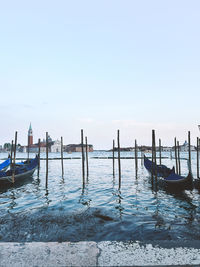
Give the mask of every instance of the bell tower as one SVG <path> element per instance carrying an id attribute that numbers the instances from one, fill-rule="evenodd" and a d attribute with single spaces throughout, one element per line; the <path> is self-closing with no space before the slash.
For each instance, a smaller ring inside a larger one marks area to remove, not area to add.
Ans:
<path id="1" fill-rule="evenodd" d="M 31 123 L 30 124 L 28 132 L 28 146 L 33 145 L 33 133 Z"/>

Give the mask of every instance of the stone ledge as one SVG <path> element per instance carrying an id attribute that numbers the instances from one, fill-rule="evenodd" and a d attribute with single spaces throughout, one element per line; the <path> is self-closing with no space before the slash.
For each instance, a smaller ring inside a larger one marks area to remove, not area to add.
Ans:
<path id="1" fill-rule="evenodd" d="M 59 243 L 52 242 L 52 243 L 33 242 L 31 243 L 0 243 L 0 266 L 17 266 L 23 267 L 40 266 L 97 266 L 97 256 L 99 252 L 95 242 L 83 242 L 73 243 L 69 242 Z"/>
<path id="2" fill-rule="evenodd" d="M 126 242 L 105 241 L 101 242 L 79 242 L 75 243 L 69 242 L 60 243 L 54 242 L 43 243 L 45 242 L 15 243 L 0 243 L 0 266 L 12 266 L 16 267 L 31 266 L 105 266 L 180 266 L 184 265 L 200 266 L 200 248 L 194 248 L 188 245 L 188 247 L 178 247 L 178 245 L 174 247 L 168 245 L 168 248 L 161 247 L 157 245 L 138 243 L 140 242 Z"/>

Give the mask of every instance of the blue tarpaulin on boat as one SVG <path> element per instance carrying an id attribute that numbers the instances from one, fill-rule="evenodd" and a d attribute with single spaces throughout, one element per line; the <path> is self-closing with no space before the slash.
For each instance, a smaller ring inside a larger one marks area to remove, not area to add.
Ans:
<path id="1" fill-rule="evenodd" d="M 21 174 L 25 173 L 35 168 L 38 164 L 38 158 L 36 155 L 36 158 L 30 160 L 28 164 L 24 164 L 17 167 L 15 167 L 14 173 L 16 174 L 14 175 Z M 13 172 L 12 168 L 11 170 L 5 171 L 7 172 L 1 171 L 0 172 L 0 177 L 2 177 L 11 176 Z"/>
<path id="2" fill-rule="evenodd" d="M 186 179 L 186 177 L 183 177 L 174 173 L 171 174 L 167 177 L 164 179 L 167 181 L 178 181 Z"/>
<path id="3" fill-rule="evenodd" d="M 0 170 L 1 170 L 9 166 L 11 161 L 10 162 L 10 158 L 8 158 L 8 159 L 4 161 L 4 162 L 0 164 Z"/>

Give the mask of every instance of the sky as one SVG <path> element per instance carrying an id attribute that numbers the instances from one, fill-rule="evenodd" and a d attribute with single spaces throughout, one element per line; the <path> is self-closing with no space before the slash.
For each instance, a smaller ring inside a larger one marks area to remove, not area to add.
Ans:
<path id="1" fill-rule="evenodd" d="M 183 0 L 136 0 L 103 0 L 99 1 L 77 0 L 72 1 L 64 0 L 4 1 L 0 0 L 0 85 L 1 99 L 0 103 L 1 119 L 0 144 L 11 141 L 14 137 L 15 131 L 18 131 L 18 143 L 27 144 L 27 132 L 31 121 L 32 125 L 35 143 L 40 138 L 44 139 L 47 131 L 54 140 L 63 136 L 64 144 L 80 143 L 80 130 L 83 129 L 89 143 L 93 144 L 95 149 L 104 149 L 111 148 L 113 139 L 117 138 L 117 130 L 120 129 L 121 146 L 133 146 L 135 138 L 141 144 L 151 145 L 151 131 L 155 128 L 157 139 L 161 137 L 163 145 L 172 145 L 175 136 L 182 142 L 187 139 L 187 131 L 191 131 L 192 143 L 196 143 L 196 138 L 200 133 L 197 126 L 200 122 L 200 1 L 196 0 L 187 1 Z"/>

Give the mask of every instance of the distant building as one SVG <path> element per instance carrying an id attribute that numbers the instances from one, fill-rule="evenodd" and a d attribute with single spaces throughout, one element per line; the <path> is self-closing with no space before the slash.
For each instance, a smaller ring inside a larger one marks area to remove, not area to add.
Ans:
<path id="1" fill-rule="evenodd" d="M 56 141 L 55 140 L 51 146 L 51 152 L 61 152 L 61 141 L 57 140 Z"/>
<path id="2" fill-rule="evenodd" d="M 33 144 L 33 133 L 31 123 L 30 124 L 28 132 L 28 146 L 32 146 Z"/>
<path id="3" fill-rule="evenodd" d="M 34 144 L 33 141 L 33 132 L 31 122 L 28 131 L 28 145 L 26 146 L 20 146 L 19 151 L 20 152 L 21 152 L 28 153 L 26 152 L 34 153 L 38 153 L 39 151 L 39 144 L 37 143 Z M 51 152 L 56 153 L 56 152 L 60 153 L 61 151 L 61 141 L 59 140 L 53 141 L 51 137 L 48 134 L 48 151 Z M 70 152 L 80 152 L 82 151 L 82 147 L 81 144 L 68 144 L 70 145 L 63 146 L 63 151 Z M 45 153 L 46 151 L 46 139 L 43 139 L 43 141 L 40 141 L 40 151 L 41 153 Z M 88 145 L 88 152 L 93 152 L 93 145 L 89 144 Z M 84 151 L 86 151 L 86 145 L 84 145 Z"/>
<path id="4" fill-rule="evenodd" d="M 34 153 L 38 153 L 39 151 L 39 144 L 37 143 L 33 144 L 33 132 L 31 124 L 31 122 L 29 127 L 28 134 L 28 145 L 26 146 L 20 146 L 19 151 L 20 152 L 21 152 L 28 153 L 26 152 Z M 43 141 L 40 142 L 40 152 L 42 153 L 46 152 L 46 141 L 44 138 Z M 50 152 L 51 147 L 53 143 L 53 142 L 50 136 L 48 136 L 48 151 Z"/>
<path id="5" fill-rule="evenodd" d="M 189 145 L 187 141 L 186 140 L 183 144 L 183 145 L 180 146 L 180 151 L 183 152 L 188 152 L 189 148 Z M 196 146 L 190 145 L 190 149 L 191 151 L 195 151 L 196 150 L 195 147 Z"/>
<path id="6" fill-rule="evenodd" d="M 164 147 L 163 145 L 162 150 L 164 152 L 169 152 L 173 149 L 170 147 Z"/>
<path id="7" fill-rule="evenodd" d="M 64 146 L 64 151 L 69 152 L 81 152 L 82 150 L 82 145 L 80 144 L 71 144 Z M 87 151 L 89 152 L 93 152 L 93 145 L 89 144 L 88 145 L 88 149 Z M 86 151 L 86 146 L 84 143 L 84 151 Z"/>

